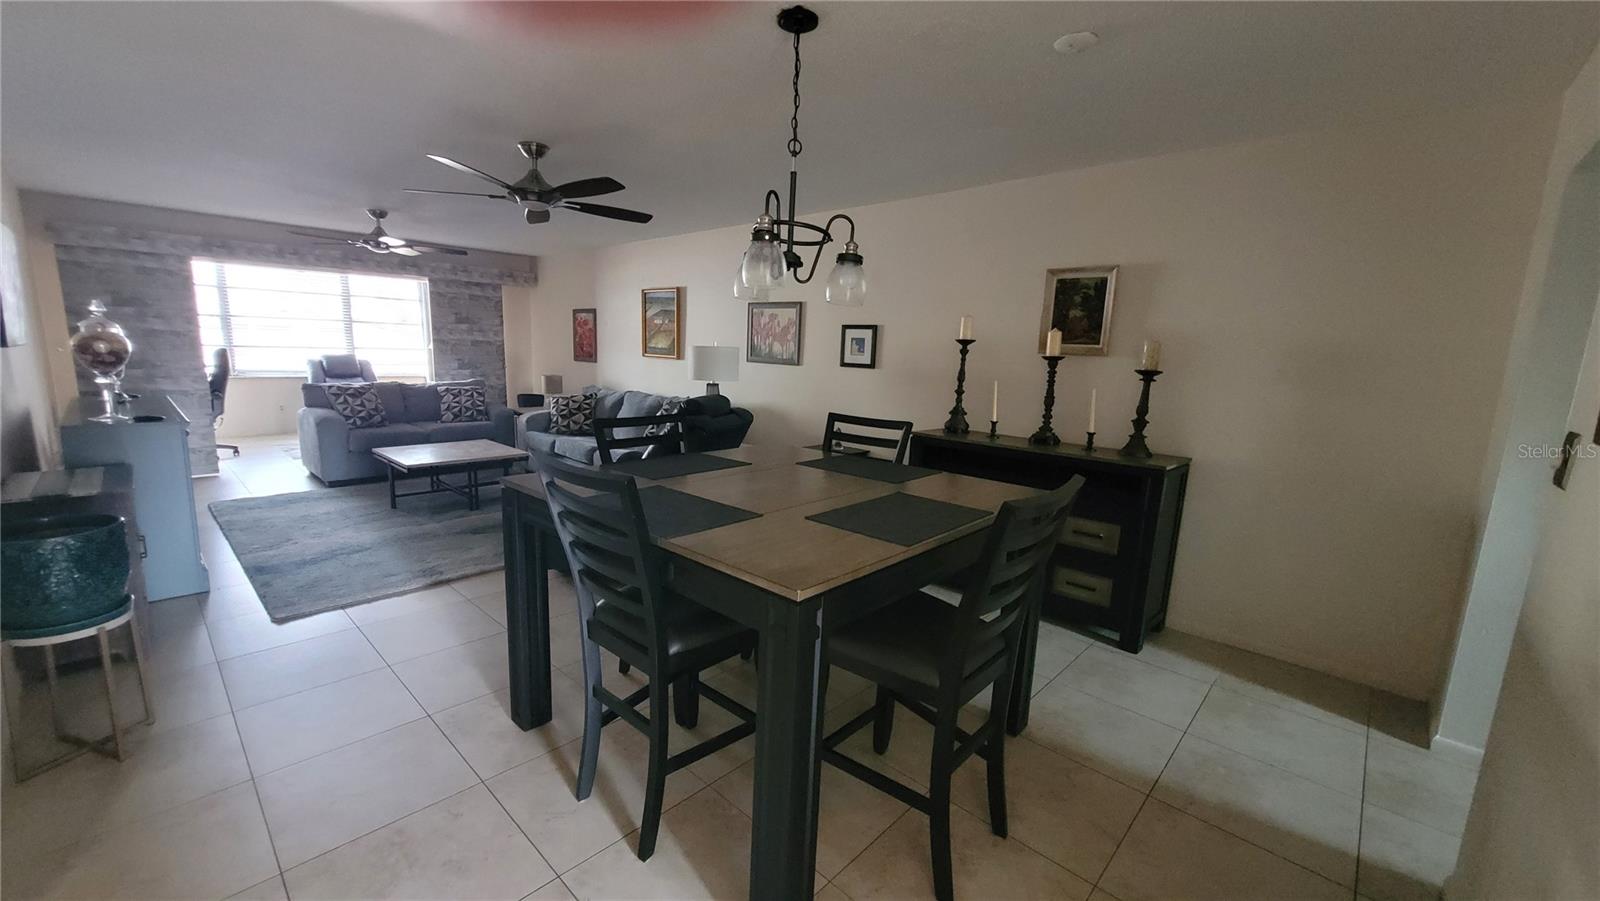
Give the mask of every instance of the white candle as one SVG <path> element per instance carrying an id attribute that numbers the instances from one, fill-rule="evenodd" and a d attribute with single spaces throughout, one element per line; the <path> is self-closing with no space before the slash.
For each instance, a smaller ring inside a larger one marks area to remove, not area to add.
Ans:
<path id="1" fill-rule="evenodd" d="M 1097 389 L 1091 389 L 1091 400 L 1089 414 L 1089 420 L 1088 431 L 1092 433 L 1096 431 Z"/>
<path id="2" fill-rule="evenodd" d="M 969 316 L 962 316 L 959 323 L 958 336 L 959 339 L 973 339 L 973 317 Z"/>
<path id="3" fill-rule="evenodd" d="M 1148 339 L 1144 342 L 1140 368 L 1144 370 L 1160 370 L 1161 342 L 1154 339 Z"/>
<path id="4" fill-rule="evenodd" d="M 998 422 L 998 380 L 993 382 L 993 393 L 992 406 L 991 421 Z"/>
<path id="5" fill-rule="evenodd" d="M 1062 332 L 1058 329 L 1051 329 L 1048 333 L 1046 342 L 1044 355 L 1049 356 L 1056 356 L 1061 355 Z"/>

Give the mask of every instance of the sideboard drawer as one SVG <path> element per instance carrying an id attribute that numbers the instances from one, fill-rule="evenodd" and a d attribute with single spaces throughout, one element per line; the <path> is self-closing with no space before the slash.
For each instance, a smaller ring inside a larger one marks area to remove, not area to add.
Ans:
<path id="1" fill-rule="evenodd" d="M 1060 543 L 1067 546 L 1093 551 L 1115 557 L 1118 551 L 1121 529 L 1120 525 L 1079 517 L 1068 517 L 1060 537 Z"/>
<path id="2" fill-rule="evenodd" d="M 1112 603 L 1114 582 L 1111 578 L 1057 565 L 1051 571 L 1051 587 L 1054 593 L 1075 601 L 1099 607 L 1110 607 Z"/>

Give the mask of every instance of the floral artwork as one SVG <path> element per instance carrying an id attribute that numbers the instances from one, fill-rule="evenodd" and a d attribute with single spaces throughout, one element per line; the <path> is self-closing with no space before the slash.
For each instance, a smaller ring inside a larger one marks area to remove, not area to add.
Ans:
<path id="1" fill-rule="evenodd" d="M 597 362 L 597 312 L 595 308 L 573 309 L 572 337 L 573 345 L 573 360 L 579 362 Z"/>
<path id="2" fill-rule="evenodd" d="M 802 342 L 802 304 L 797 302 L 759 302 L 748 304 L 748 326 L 746 360 L 752 362 L 800 366 Z"/>

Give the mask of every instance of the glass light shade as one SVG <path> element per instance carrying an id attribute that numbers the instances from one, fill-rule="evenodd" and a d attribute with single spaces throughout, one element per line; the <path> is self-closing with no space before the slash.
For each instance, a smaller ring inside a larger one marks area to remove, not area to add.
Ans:
<path id="1" fill-rule="evenodd" d="M 771 239 L 753 239 L 746 250 L 740 267 L 740 279 L 745 286 L 757 292 L 767 291 L 781 284 L 787 270 L 778 243 Z"/>
<path id="2" fill-rule="evenodd" d="M 863 265 L 858 255 L 840 254 L 828 280 L 825 299 L 827 303 L 842 306 L 863 306 L 867 291 L 867 282 Z M 856 259 L 845 259 L 854 255 Z"/>

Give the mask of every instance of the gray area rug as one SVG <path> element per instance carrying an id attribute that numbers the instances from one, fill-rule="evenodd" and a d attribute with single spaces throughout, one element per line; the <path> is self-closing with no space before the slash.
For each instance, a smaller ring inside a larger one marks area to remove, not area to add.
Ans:
<path id="1" fill-rule="evenodd" d="M 209 507 L 272 620 L 281 621 L 401 594 L 436 584 L 486 572 L 503 566 L 500 504 L 495 492 L 489 491 L 483 509 L 468 512 L 466 500 L 447 493 L 400 499 L 400 510 L 389 510 L 386 484 L 372 484 L 212 502 Z"/>

